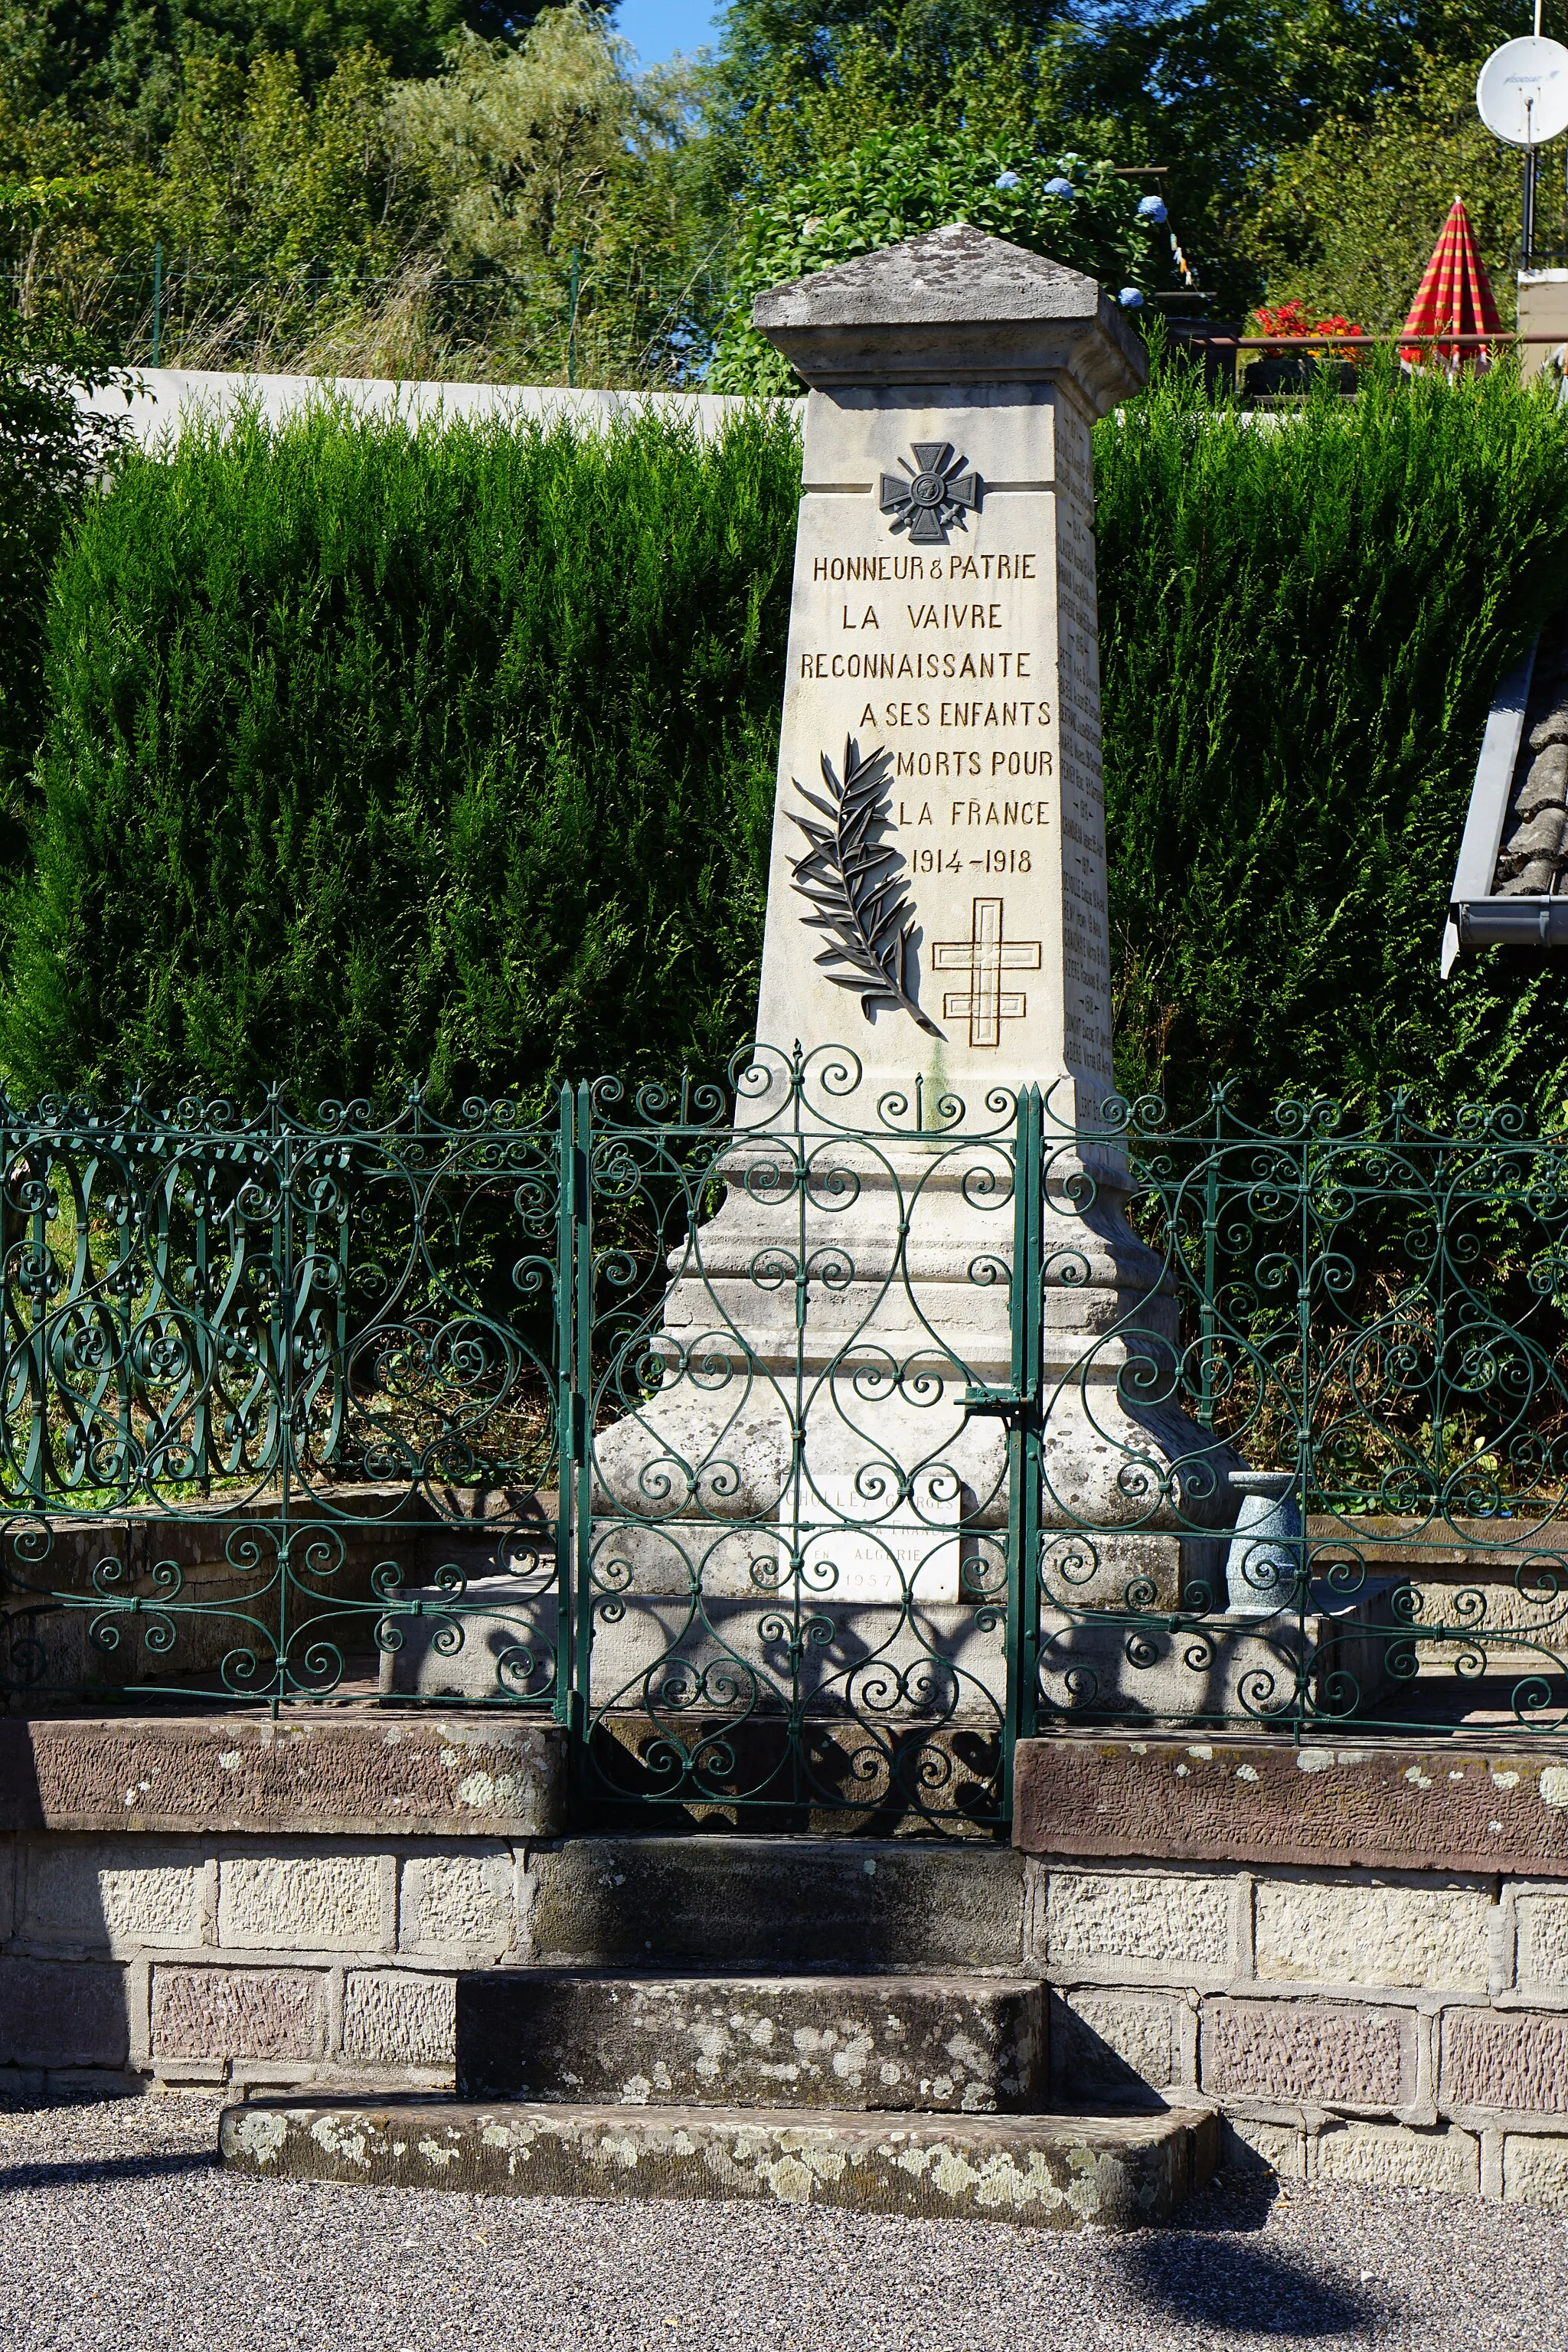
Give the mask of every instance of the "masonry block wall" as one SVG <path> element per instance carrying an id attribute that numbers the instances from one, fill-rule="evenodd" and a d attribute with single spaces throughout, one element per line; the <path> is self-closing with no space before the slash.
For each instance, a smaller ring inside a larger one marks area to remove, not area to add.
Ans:
<path id="1" fill-rule="evenodd" d="M 1467 2190 L 1568 2209 L 1568 1888 L 1548 1882 L 1458 1874 L 1112 1864 L 1089 1868 L 1030 1864 L 1032 1948 L 1053 1988 L 1053 2077 L 1061 2098 L 1210 2103 L 1226 2114 L 1234 2137 L 1283 2175 Z"/>
<path id="2" fill-rule="evenodd" d="M 531 1958 L 527 1911 L 539 1880 L 522 1849 L 488 1842 L 259 1841 L 44 1834 L 12 1838 L 0 1856 L 0 2064 L 20 2070 L 132 2069 L 167 2083 L 374 2089 L 451 2087 L 456 1973 Z"/>
<path id="3" fill-rule="evenodd" d="M 1027 1853 L 1030 1950 L 1053 1988 L 1053 2071 L 1062 2096 L 1213 2104 L 1226 2116 L 1230 2137 L 1284 2175 L 1467 2190 L 1568 2210 L 1568 1774 L 1561 1748 L 1384 1741 L 1359 1748 L 1258 1738 L 1225 1741 L 1080 1738 L 1028 1742 L 1019 1750 L 1015 1839 Z"/>
<path id="4" fill-rule="evenodd" d="M 566 1834 L 562 1741 L 549 1726 L 382 1717 L 338 1723 L 0 1724 L 0 2089 L 71 2076 L 374 2093 L 452 2085 L 457 1976 L 489 1968 L 602 1964 L 773 1971 L 815 1965 L 1039 1973 L 1051 1986 L 1051 2060 L 1058 2105 L 1210 2105 L 1226 2116 L 1230 2153 L 1289 2176 L 1420 2186 L 1568 2209 L 1568 1761 L 1562 1751 L 1373 1748 L 1056 1738 L 1020 1748 L 1014 1846 L 859 1840 L 587 1839 Z"/>

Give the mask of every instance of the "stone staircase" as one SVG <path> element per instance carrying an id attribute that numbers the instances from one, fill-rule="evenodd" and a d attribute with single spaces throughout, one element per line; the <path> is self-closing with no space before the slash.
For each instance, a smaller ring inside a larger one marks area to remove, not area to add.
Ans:
<path id="1" fill-rule="evenodd" d="M 572 1874 L 590 1896 L 538 1923 L 551 1965 L 468 1972 L 456 1982 L 456 2095 L 369 2103 L 257 2101 L 225 2112 L 220 2142 L 227 2164 L 259 2175 L 522 2195 L 742 2198 L 916 2215 L 998 2219 L 1036 2228 L 1139 2227 L 1163 2222 L 1214 2168 L 1218 2126 L 1202 2111 L 1089 2116 L 1049 2111 L 1047 1990 L 1022 1969 L 1022 1930 L 1013 1909 L 1017 1859 L 1005 1850 L 883 1845 L 858 1853 L 843 1841 L 702 1838 L 578 1841 L 595 1866 Z"/>

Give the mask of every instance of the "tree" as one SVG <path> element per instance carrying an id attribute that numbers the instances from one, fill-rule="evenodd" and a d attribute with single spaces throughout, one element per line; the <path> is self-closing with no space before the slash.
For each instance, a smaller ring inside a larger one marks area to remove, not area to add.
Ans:
<path id="1" fill-rule="evenodd" d="M 389 128 L 405 173 L 425 191 L 424 244 L 458 279 L 476 280 L 473 307 L 487 313 L 489 354 L 547 380 L 561 373 L 570 339 L 580 382 L 681 370 L 683 337 L 694 333 L 690 297 L 721 234 L 689 172 L 690 82 L 679 69 L 637 74 L 630 50 L 582 0 L 568 0 L 541 18 L 514 50 L 466 37 L 456 44 L 440 76 L 395 87 Z"/>
<path id="2" fill-rule="evenodd" d="M 799 389 L 786 362 L 749 324 L 753 293 L 959 219 L 1081 269 L 1112 287 L 1148 285 L 1153 259 L 1152 228 L 1139 217 L 1140 192 L 1107 161 L 1070 153 L 1051 157 L 981 140 L 964 128 L 947 131 L 920 122 L 905 129 L 877 131 L 770 200 L 746 208 L 733 267 L 735 290 L 710 379 L 714 390 L 779 393 Z"/>
<path id="3" fill-rule="evenodd" d="M 27 814 L 34 760 L 45 724 L 44 650 L 49 581 L 70 523 L 121 446 L 125 436 L 117 420 L 83 410 L 76 396 L 77 387 L 91 389 L 121 380 L 84 338 L 54 321 L 26 321 L 0 305 L 0 606 L 6 617 L 0 637 L 0 871 L 13 876 L 26 855 Z"/>
<path id="4" fill-rule="evenodd" d="M 1113 121 L 1121 135 L 1169 169 L 1163 186 L 1173 217 L 1222 310 L 1239 315 L 1266 291 L 1275 299 L 1284 290 L 1271 275 L 1277 250 L 1261 243 L 1255 217 L 1289 181 L 1293 162 L 1322 133 L 1352 172 L 1355 142 L 1375 130 L 1381 110 L 1422 83 L 1436 64 L 1471 79 L 1489 49 L 1519 29 L 1500 24 L 1495 0 L 1075 0 L 1073 22 L 1052 38 L 1052 80 L 1064 127 Z M 1362 224 L 1370 247 L 1383 242 L 1387 226 L 1373 210 Z M 1396 206 L 1401 194 L 1394 164 L 1386 193 Z M 1562 13 L 1563 0 L 1549 0 L 1547 31 Z M 1325 167 L 1319 178 L 1331 205 L 1332 172 Z M 1327 307 L 1347 308 L 1336 289 Z"/>
<path id="5" fill-rule="evenodd" d="M 1403 323 L 1455 192 L 1462 194 L 1481 250 L 1492 266 L 1494 289 L 1505 323 L 1511 322 L 1515 299 L 1514 272 L 1506 266 L 1520 232 L 1521 158 L 1487 131 L 1475 109 L 1473 62 L 1425 58 L 1412 83 L 1377 101 L 1369 125 L 1332 117 L 1305 146 L 1280 162 L 1244 245 L 1274 299 L 1292 298 L 1344 310 L 1373 329 L 1392 330 Z M 1538 218 L 1542 243 L 1553 242 L 1550 217 L 1562 207 L 1561 190 L 1543 169 Z"/>

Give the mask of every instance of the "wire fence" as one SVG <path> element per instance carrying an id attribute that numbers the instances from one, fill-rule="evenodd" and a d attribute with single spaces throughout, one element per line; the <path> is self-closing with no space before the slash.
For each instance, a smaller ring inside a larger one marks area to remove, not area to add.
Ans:
<path id="1" fill-rule="evenodd" d="M 304 260 L 293 266 L 259 268 L 155 244 L 144 251 L 70 258 L 15 252 L 2 266 L 12 300 L 24 317 L 54 310 L 96 339 L 114 362 L 128 366 L 510 380 L 680 389 L 699 382 L 707 365 L 729 291 L 720 256 L 710 254 L 681 273 L 651 269 L 636 255 L 612 264 L 575 247 L 549 274 L 455 273 L 434 256 L 415 256 L 388 269 Z"/>

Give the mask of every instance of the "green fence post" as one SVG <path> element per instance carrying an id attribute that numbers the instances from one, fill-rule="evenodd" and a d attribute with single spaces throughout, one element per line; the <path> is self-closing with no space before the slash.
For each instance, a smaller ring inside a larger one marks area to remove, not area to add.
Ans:
<path id="1" fill-rule="evenodd" d="M 586 1797 L 592 1720 L 592 1654 L 594 1635 L 592 1483 L 593 1349 L 595 1300 L 593 1213 L 593 1103 L 590 1087 L 581 1083 L 577 1090 L 573 1160 L 574 1290 L 572 1343 L 572 1469 L 577 1485 L 574 1511 L 574 1746 L 577 1777 L 574 1785 L 580 1801 Z"/>
<path id="2" fill-rule="evenodd" d="M 1008 1419 L 1008 1522 L 1007 1700 L 1004 1731 L 1003 1801 L 1005 1819 L 1012 1819 L 1015 1756 L 1018 1739 L 1033 1735 L 1037 1714 L 1039 1591 L 1039 1538 L 1043 1459 L 1043 1217 L 1042 1213 L 1043 1102 L 1038 1086 L 1030 1086 L 1019 1096 L 1015 1140 L 1014 1247 L 1010 1297 L 1011 1344 L 1010 1410 Z"/>
<path id="3" fill-rule="evenodd" d="M 575 1490 L 574 1339 L 575 1256 L 577 1193 L 574 1091 L 570 1085 L 563 1085 L 560 1092 L 557 1159 L 556 1377 L 555 1463 L 557 1487 L 555 1532 L 557 1588 L 557 1624 L 553 1715 L 558 1725 L 571 1725 L 575 1685 L 573 1563 Z"/>

